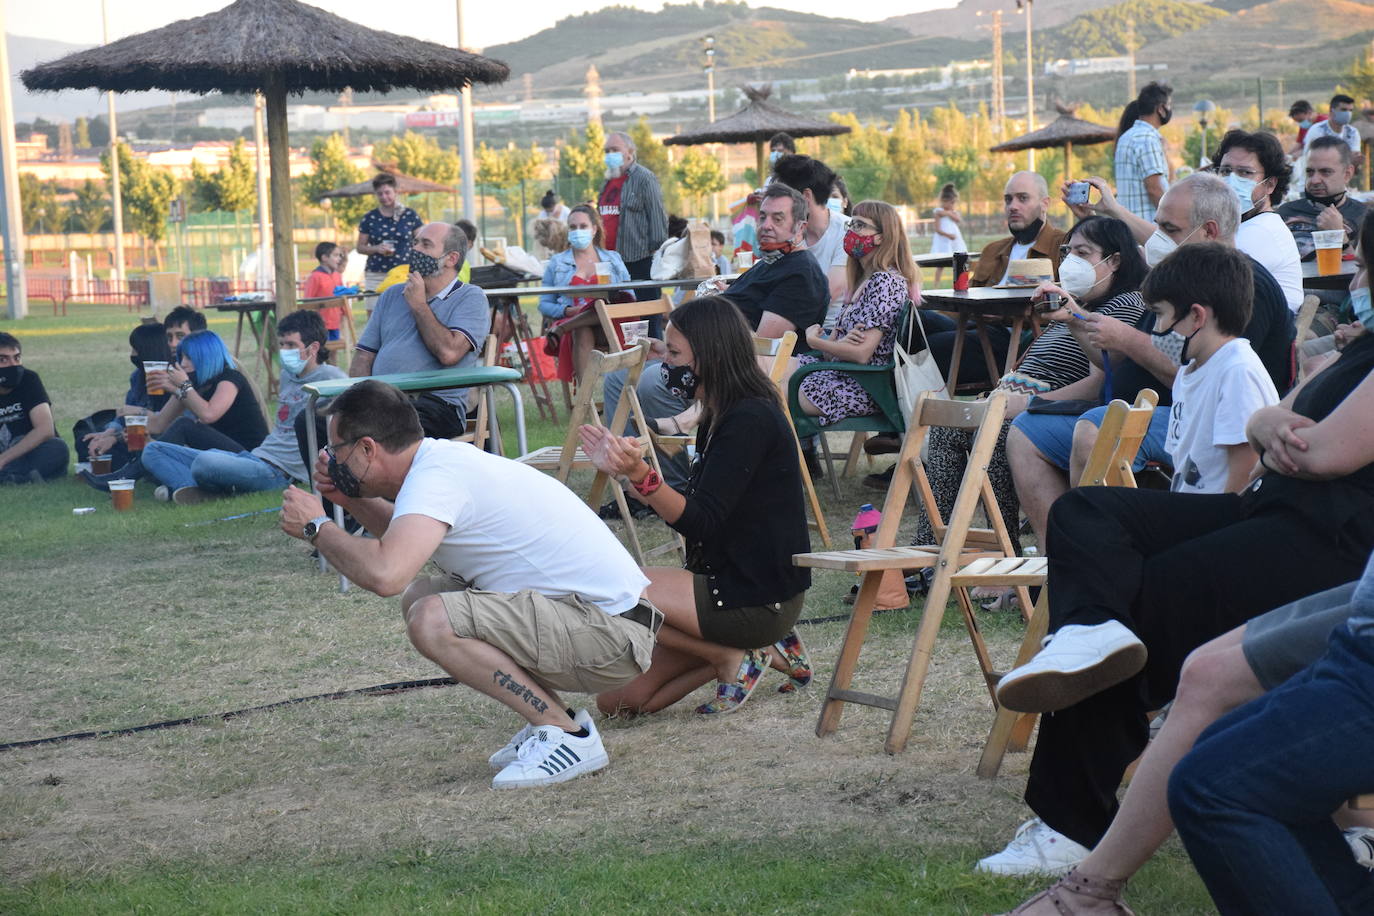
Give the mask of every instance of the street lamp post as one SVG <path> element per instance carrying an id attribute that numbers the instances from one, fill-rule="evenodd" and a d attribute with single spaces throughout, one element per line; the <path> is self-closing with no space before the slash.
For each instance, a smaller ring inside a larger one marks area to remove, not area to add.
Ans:
<path id="1" fill-rule="evenodd" d="M 712 123 L 716 120 L 715 111 L 714 82 L 715 40 L 713 35 L 708 35 L 703 38 L 704 52 L 704 72 L 706 76 L 708 89 L 708 123 Z M 711 196 L 712 220 L 713 225 L 719 221 L 719 202 L 718 193 L 713 192 Z"/>
<path id="2" fill-rule="evenodd" d="M 1034 100 L 1033 49 L 1033 33 L 1032 12 L 1033 0 L 1017 0 L 1017 7 L 1025 12 L 1026 24 L 1026 70 L 1027 92 L 1027 123 L 1026 132 L 1031 134 L 1035 129 Z M 1035 150 L 1031 148 L 1028 152 L 1028 165 L 1032 171 L 1035 167 Z"/>
<path id="3" fill-rule="evenodd" d="M 1208 162 L 1207 135 L 1208 122 L 1216 107 L 1215 103 L 1208 99 L 1204 99 L 1197 102 L 1194 107 L 1194 113 L 1200 127 L 1201 137 L 1199 168 L 1204 167 Z"/>

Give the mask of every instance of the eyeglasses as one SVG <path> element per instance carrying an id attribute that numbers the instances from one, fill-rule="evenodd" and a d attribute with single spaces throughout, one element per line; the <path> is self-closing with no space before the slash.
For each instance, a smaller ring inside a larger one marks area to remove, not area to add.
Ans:
<path id="1" fill-rule="evenodd" d="M 849 228 L 855 231 L 870 231 L 875 232 L 879 231 L 877 226 L 867 222 L 860 218 L 851 218 L 849 224 Z"/>
<path id="2" fill-rule="evenodd" d="M 1264 177 L 1261 171 L 1244 167 L 1236 168 L 1222 165 L 1216 168 L 1214 173 L 1223 178 L 1233 174 L 1245 179 L 1258 181 Z"/>
<path id="3" fill-rule="evenodd" d="M 336 462 L 338 461 L 337 450 L 355 444 L 361 437 L 344 442 L 332 445 L 328 445 L 324 446 L 324 451 L 329 460 Z"/>

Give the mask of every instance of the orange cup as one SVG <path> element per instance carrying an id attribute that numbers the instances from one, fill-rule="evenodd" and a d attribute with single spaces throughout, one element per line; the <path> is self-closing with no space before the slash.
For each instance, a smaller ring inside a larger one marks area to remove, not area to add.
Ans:
<path id="1" fill-rule="evenodd" d="M 130 415 L 125 418 L 125 436 L 127 448 L 131 451 L 141 451 L 147 446 L 147 417 L 140 415 Z"/>
<path id="2" fill-rule="evenodd" d="M 115 511 L 127 511 L 132 509 L 135 481 L 131 479 L 117 479 L 109 482 L 109 487 L 112 498 L 113 507 Z"/>

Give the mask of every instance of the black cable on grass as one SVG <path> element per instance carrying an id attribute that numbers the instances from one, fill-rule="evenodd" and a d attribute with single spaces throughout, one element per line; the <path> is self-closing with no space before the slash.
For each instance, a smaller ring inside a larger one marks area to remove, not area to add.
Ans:
<path id="1" fill-rule="evenodd" d="M 124 728 L 96 731 L 90 731 L 0 744 L 0 751 L 18 749 L 75 740 L 120 736 L 215 720 L 226 721 L 252 713 L 270 710 L 308 701 L 339 699 L 355 695 L 375 696 L 428 687 L 450 686 L 458 682 L 448 677 L 442 677 L 390 683 L 295 698 L 227 712 L 206 714 Z"/>

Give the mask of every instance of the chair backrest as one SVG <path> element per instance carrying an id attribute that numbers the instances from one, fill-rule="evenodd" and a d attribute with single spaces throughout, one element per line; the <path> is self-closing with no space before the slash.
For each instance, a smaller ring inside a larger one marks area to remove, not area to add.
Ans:
<path id="1" fill-rule="evenodd" d="M 454 437 L 454 441 L 470 442 L 480 449 L 484 449 L 490 433 L 490 418 L 488 414 L 488 401 L 485 391 L 479 390 L 471 395 L 476 401 L 476 406 L 466 421 L 464 434 Z M 492 367 L 498 365 L 499 349 L 498 337 L 490 333 L 485 339 L 482 350 L 481 366 Z"/>
<path id="2" fill-rule="evenodd" d="M 786 393 L 783 382 L 790 359 L 794 351 L 797 338 L 796 331 L 787 331 L 779 338 L 765 338 L 756 336 L 752 338 L 756 355 L 760 357 L 768 358 L 772 361 L 766 372 L 769 378 L 778 388 L 785 402 Z"/>
<path id="3" fill-rule="evenodd" d="M 1089 455 L 1079 482 L 1079 486 L 1117 486 L 1136 487 L 1132 466 L 1143 439 L 1148 431 L 1158 399 L 1157 393 L 1150 389 L 1142 389 L 1133 407 L 1120 399 L 1112 401 L 1103 419 L 1093 448 Z"/>
<path id="4" fill-rule="evenodd" d="M 1295 344 L 1301 345 L 1311 327 L 1317 310 L 1320 304 L 1320 299 L 1315 295 L 1308 294 L 1304 299 L 1295 319 Z"/>
<path id="5" fill-rule="evenodd" d="M 608 354 L 594 349 L 578 382 L 577 392 L 561 454 L 558 475 L 559 480 L 566 483 L 571 472 L 579 440 L 578 427 L 585 424 L 605 427 L 614 430 L 623 430 L 632 415 L 640 429 L 649 428 L 636 394 L 636 388 L 648 356 L 650 342 L 641 339 L 630 349 Z M 627 372 L 624 388 L 613 418 L 604 422 L 596 406 L 595 395 L 601 388 L 600 383 L 605 376 L 622 369 Z"/>
<path id="6" fill-rule="evenodd" d="M 913 482 L 931 522 L 938 544 L 943 549 L 948 535 L 953 534 L 957 538 L 956 552 L 969 542 L 1003 551 L 1005 556 L 1013 556 L 1015 552 L 987 477 L 987 468 L 1000 433 L 1006 409 L 1006 393 L 995 390 L 986 400 L 972 401 L 952 400 L 935 396 L 930 392 L 921 393 L 909 419 L 893 477 L 884 502 L 881 522 L 872 542 L 875 548 L 894 547 L 897 533 Z M 947 427 L 975 431 L 965 471 L 948 522 L 941 516 L 920 456 L 921 447 L 931 427 Z M 980 498 L 992 528 L 974 530 L 968 526 Z"/>
<path id="7" fill-rule="evenodd" d="M 672 303 L 668 297 L 652 300 L 612 304 L 600 299 L 594 301 L 594 306 L 600 326 L 611 352 L 622 350 L 620 337 L 616 332 L 614 321 L 626 319 L 635 320 L 660 316 L 668 316 L 672 310 Z"/>

